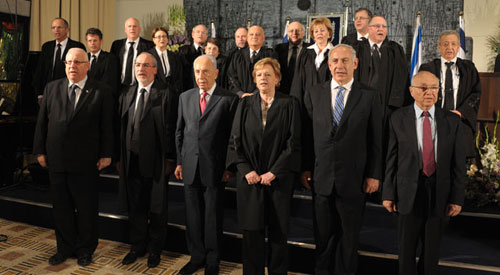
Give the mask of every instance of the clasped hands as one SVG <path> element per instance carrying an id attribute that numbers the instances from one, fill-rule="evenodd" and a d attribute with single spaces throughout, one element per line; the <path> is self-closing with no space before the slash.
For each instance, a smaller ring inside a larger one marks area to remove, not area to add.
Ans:
<path id="1" fill-rule="evenodd" d="M 453 217 L 458 215 L 461 212 L 462 206 L 455 204 L 448 204 L 447 207 L 446 211 L 446 215 L 449 216 Z M 398 211 L 397 207 L 395 202 L 390 200 L 385 200 L 383 201 L 383 205 L 389 213 L 397 213 Z"/>
<path id="2" fill-rule="evenodd" d="M 252 185 L 260 183 L 260 184 L 270 186 L 272 181 L 277 177 L 270 171 L 264 174 L 260 175 L 258 175 L 256 171 L 251 171 L 245 175 L 245 179 L 246 179 L 249 185 Z"/>
<path id="3" fill-rule="evenodd" d="M 99 171 L 100 171 L 105 168 L 111 164 L 111 158 L 104 157 L 99 159 L 96 165 L 98 170 Z M 42 167 L 46 168 L 48 164 L 47 163 L 47 159 L 45 154 L 40 154 L 37 156 L 37 160 L 41 167 Z"/>

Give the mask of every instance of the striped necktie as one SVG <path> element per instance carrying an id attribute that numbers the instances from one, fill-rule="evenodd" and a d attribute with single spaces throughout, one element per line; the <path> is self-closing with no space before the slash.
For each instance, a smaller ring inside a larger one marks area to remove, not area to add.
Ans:
<path id="1" fill-rule="evenodd" d="M 345 88 L 341 86 L 338 86 L 338 92 L 335 101 L 334 109 L 333 110 L 333 126 L 334 128 L 340 124 L 340 123 L 344 108 L 344 94 Z"/>

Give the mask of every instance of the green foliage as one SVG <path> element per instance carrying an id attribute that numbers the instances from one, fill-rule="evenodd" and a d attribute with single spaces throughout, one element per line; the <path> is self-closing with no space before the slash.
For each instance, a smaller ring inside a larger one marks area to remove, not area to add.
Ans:
<path id="1" fill-rule="evenodd" d="M 494 65 L 496 56 L 500 53 L 500 24 L 497 28 L 497 32 L 493 35 L 489 35 L 487 38 L 487 46 L 489 50 L 488 65 L 488 71 L 493 71 L 494 69 Z"/>

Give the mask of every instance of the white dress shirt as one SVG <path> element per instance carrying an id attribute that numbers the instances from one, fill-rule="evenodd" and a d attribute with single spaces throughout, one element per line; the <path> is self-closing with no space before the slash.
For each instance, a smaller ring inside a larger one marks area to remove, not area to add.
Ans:
<path id="1" fill-rule="evenodd" d="M 55 42 L 54 54 L 53 61 L 53 65 L 54 67 L 56 55 L 58 48 L 57 44 L 61 44 L 61 54 L 60 59 L 63 61 L 62 59 L 65 49 L 67 45 L 68 41 L 69 38 L 67 37 L 66 39 L 61 42 L 58 42 L 56 39 Z"/>
<path id="2" fill-rule="evenodd" d="M 420 108 L 418 107 L 416 103 L 414 103 L 415 115 L 416 123 L 416 127 L 419 153 L 422 154 L 423 142 L 423 124 L 425 116 L 423 114 L 424 111 Z M 428 111 L 429 115 L 429 119 L 431 127 L 431 133 L 433 141 L 434 147 L 435 160 L 437 161 L 437 136 L 435 116 L 435 106 L 433 105 Z"/>
<path id="3" fill-rule="evenodd" d="M 76 108 L 78 101 L 81 95 L 82 91 L 85 86 L 86 82 L 88 78 L 86 75 L 85 78 L 82 80 L 76 83 L 69 81 L 68 86 L 68 97 L 69 97 L 71 92 L 72 92 L 71 86 L 74 84 L 76 84 L 78 88 L 75 91 L 75 103 L 74 108 Z"/>
<path id="4" fill-rule="evenodd" d="M 361 35 L 358 31 L 357 34 L 357 39 L 358 41 L 362 41 L 362 38 L 364 38 L 368 39 L 368 31 L 365 35 Z"/>
<path id="5" fill-rule="evenodd" d="M 89 60 L 90 64 L 89 69 L 90 70 L 92 66 L 92 62 L 94 57 L 92 56 L 95 56 L 96 63 L 97 62 L 99 55 L 100 54 L 102 50 L 99 50 L 98 52 L 94 54 L 90 52 L 89 51 L 90 57 L 90 62 Z"/>
<path id="6" fill-rule="evenodd" d="M 321 64 L 324 60 L 324 59 L 329 57 L 325 55 L 325 54 L 327 50 L 331 50 L 333 49 L 333 45 L 329 42 L 328 42 L 326 47 L 321 51 L 321 53 L 319 52 L 319 48 L 316 43 L 308 47 L 308 49 L 313 49 L 316 53 L 315 63 L 316 69 L 317 70 L 320 68 Z"/>
<path id="7" fill-rule="evenodd" d="M 144 87 L 139 82 L 135 101 L 135 105 L 134 114 L 137 110 L 138 104 L 140 96 L 140 90 L 144 88 L 146 91 L 144 94 L 144 106 L 142 107 L 145 107 L 146 103 L 148 100 L 150 93 L 151 88 L 154 81 L 152 81 L 149 85 Z M 143 109 L 144 111 L 144 108 Z"/>
<path id="8" fill-rule="evenodd" d="M 121 79 L 122 83 L 125 77 L 125 73 L 126 69 L 128 52 L 130 48 L 130 42 L 134 42 L 134 55 L 132 63 L 132 75 L 131 80 L 132 78 L 132 83 L 135 83 L 135 79 L 134 68 L 135 60 L 137 56 L 138 49 L 138 45 L 140 40 L 140 37 L 133 41 L 127 39 L 125 43 L 125 51 L 124 51 L 122 67 Z"/>
<path id="9" fill-rule="evenodd" d="M 344 101 L 343 103 L 345 108 L 352 86 L 353 82 L 353 79 L 344 85 L 339 85 L 336 81 L 332 79 L 331 82 L 331 100 L 332 114 L 335 107 L 336 99 L 339 90 L 339 86 L 341 86 L 345 88 L 343 95 Z"/>
<path id="10" fill-rule="evenodd" d="M 163 52 L 159 49 L 155 47 L 156 51 L 160 58 L 160 62 L 162 63 L 162 67 L 166 76 L 169 76 L 170 74 L 170 67 L 168 59 L 168 54 L 167 50 L 164 50 Z"/>

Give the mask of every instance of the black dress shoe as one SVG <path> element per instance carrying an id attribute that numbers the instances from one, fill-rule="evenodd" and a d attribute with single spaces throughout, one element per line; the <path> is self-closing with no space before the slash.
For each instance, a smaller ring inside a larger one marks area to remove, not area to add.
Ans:
<path id="1" fill-rule="evenodd" d="M 57 253 L 50 257 L 48 261 L 50 265 L 58 265 L 66 261 L 67 257 L 62 254 L 58 252 Z"/>
<path id="2" fill-rule="evenodd" d="M 141 253 L 141 254 L 137 252 L 132 250 L 123 258 L 122 263 L 123 265 L 127 265 L 133 263 L 137 260 L 138 257 L 140 257 L 144 256 L 144 253 Z"/>
<path id="3" fill-rule="evenodd" d="M 149 268 L 153 268 L 159 265 L 160 261 L 160 254 L 152 253 L 150 253 L 148 258 L 147 265 Z"/>
<path id="4" fill-rule="evenodd" d="M 83 254 L 79 255 L 77 260 L 77 264 L 81 266 L 87 266 L 91 264 L 92 262 L 92 255 L 88 254 Z"/>
<path id="5" fill-rule="evenodd" d="M 201 268 L 204 267 L 204 264 L 202 263 L 197 264 L 193 263 L 190 260 L 184 267 L 183 266 L 179 272 L 180 275 L 189 275 L 194 273 Z"/>
<path id="6" fill-rule="evenodd" d="M 218 275 L 219 271 L 219 265 L 206 265 L 205 268 L 205 273 L 203 274 L 208 275 Z"/>

